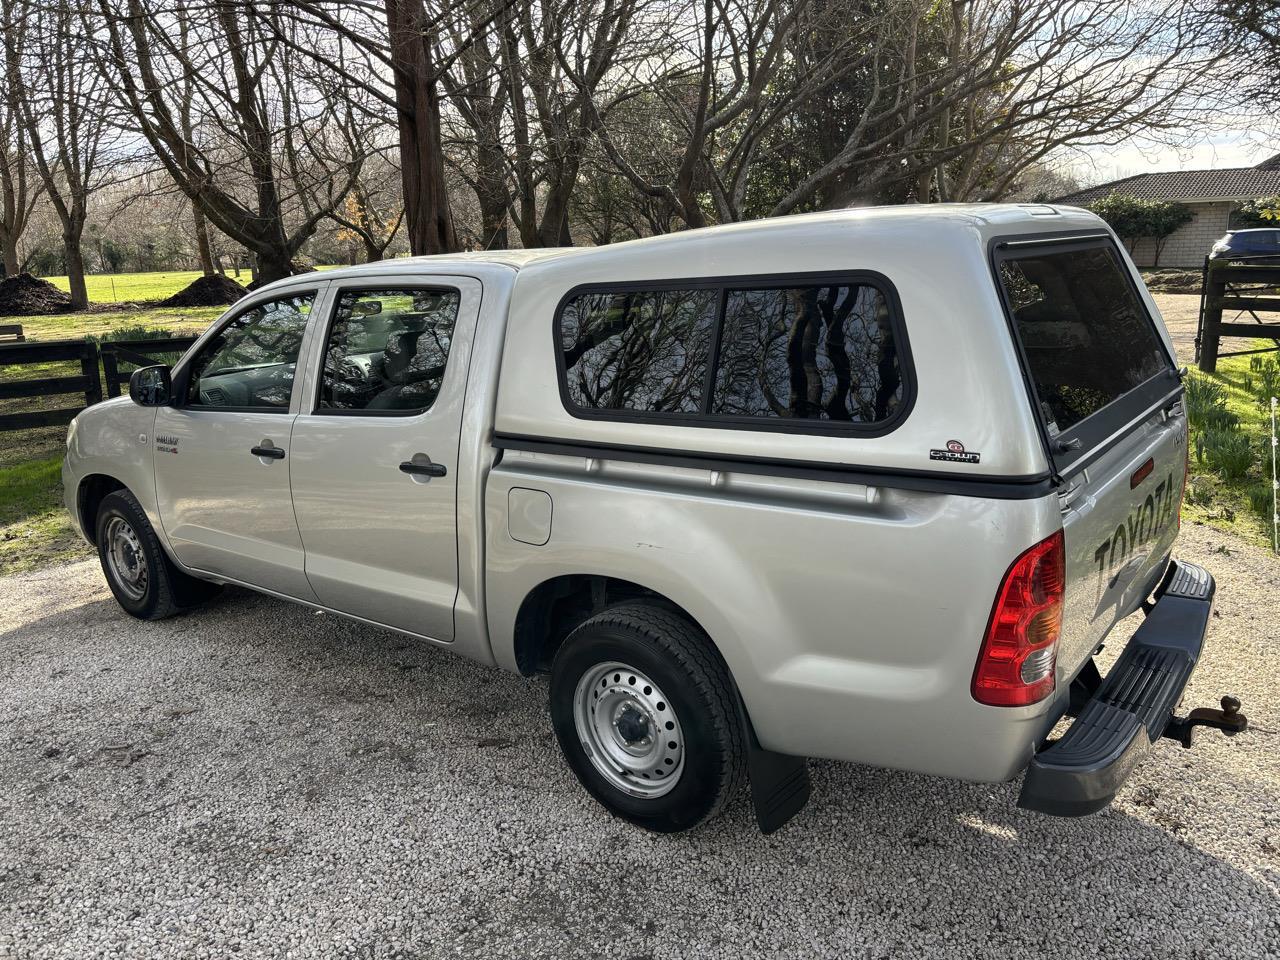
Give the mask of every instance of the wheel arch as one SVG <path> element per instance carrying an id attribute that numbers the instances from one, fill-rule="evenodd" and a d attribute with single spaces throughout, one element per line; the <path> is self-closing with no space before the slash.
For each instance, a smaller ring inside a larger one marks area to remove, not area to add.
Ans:
<path id="1" fill-rule="evenodd" d="M 527 676 L 547 667 L 565 637 L 578 625 L 602 610 L 628 600 L 647 600 L 673 610 L 699 630 L 710 648 L 728 669 L 727 662 L 708 631 L 686 607 L 658 590 L 624 578 L 599 574 L 578 573 L 558 575 L 542 581 L 527 593 L 519 607 L 513 630 L 514 659 L 519 672 Z"/>
<path id="2" fill-rule="evenodd" d="M 129 490 L 128 486 L 116 477 L 103 473 L 91 473 L 82 477 L 78 484 L 76 498 L 77 517 L 85 537 L 91 545 L 96 546 L 96 530 L 98 510 L 102 502 L 109 494 L 121 490 Z"/>

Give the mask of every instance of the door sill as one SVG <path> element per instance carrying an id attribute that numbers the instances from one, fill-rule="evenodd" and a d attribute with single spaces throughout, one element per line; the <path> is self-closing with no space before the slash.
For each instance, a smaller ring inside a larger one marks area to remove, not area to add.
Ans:
<path id="1" fill-rule="evenodd" d="M 236 585 L 266 595 L 377 628 L 447 647 L 452 645 L 453 640 L 443 640 L 342 611 L 311 600 L 299 598 L 244 581 L 196 568 L 185 568 L 193 575 L 216 583 Z"/>

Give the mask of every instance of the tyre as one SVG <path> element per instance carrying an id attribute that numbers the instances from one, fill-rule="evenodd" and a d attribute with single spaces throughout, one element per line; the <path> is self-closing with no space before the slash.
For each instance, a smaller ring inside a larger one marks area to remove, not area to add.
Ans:
<path id="1" fill-rule="evenodd" d="M 691 828 L 717 815 L 738 789 L 744 778 L 745 742 L 734 690 L 727 670 L 703 632 L 674 610 L 652 602 L 628 601 L 599 612 L 573 630 L 560 647 L 553 661 L 550 690 L 550 711 L 554 729 L 567 762 L 586 789 L 611 812 L 642 827 L 659 832 L 675 832 Z"/>
<path id="2" fill-rule="evenodd" d="M 146 620 L 162 619 L 203 602 L 220 591 L 218 586 L 189 576 L 178 569 L 164 552 L 153 529 L 137 499 L 126 489 L 108 494 L 102 501 L 95 521 L 96 541 L 101 565 L 109 587 L 122 608 L 132 616 Z"/>

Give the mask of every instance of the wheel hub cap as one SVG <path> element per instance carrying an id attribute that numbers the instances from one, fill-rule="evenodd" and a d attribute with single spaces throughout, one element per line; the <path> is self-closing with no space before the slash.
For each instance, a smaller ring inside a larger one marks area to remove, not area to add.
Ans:
<path id="1" fill-rule="evenodd" d="M 670 702 L 652 680 L 643 673 L 622 662 L 607 662 L 587 670 L 578 682 L 574 698 L 574 718 L 578 736 L 595 769 L 612 785 L 633 796 L 655 798 L 670 792 L 678 781 L 683 768 L 685 749 L 680 723 Z"/>
<path id="2" fill-rule="evenodd" d="M 119 589 L 132 600 L 139 600 L 145 595 L 148 584 L 148 571 L 142 546 L 133 528 L 122 517 L 111 517 L 105 531 L 105 538 L 107 565 L 112 578 Z"/>

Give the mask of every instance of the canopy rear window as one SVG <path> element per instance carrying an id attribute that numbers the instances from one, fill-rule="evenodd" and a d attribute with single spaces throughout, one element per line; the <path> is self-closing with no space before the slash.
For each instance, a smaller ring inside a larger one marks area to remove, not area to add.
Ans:
<path id="1" fill-rule="evenodd" d="M 1170 372 L 1174 367 L 1156 328 L 1112 244 L 1107 240 L 1065 246 L 1012 248 L 997 258 L 999 279 L 1024 352 L 1047 432 L 1051 437 L 1067 431 L 1159 375 Z"/>

